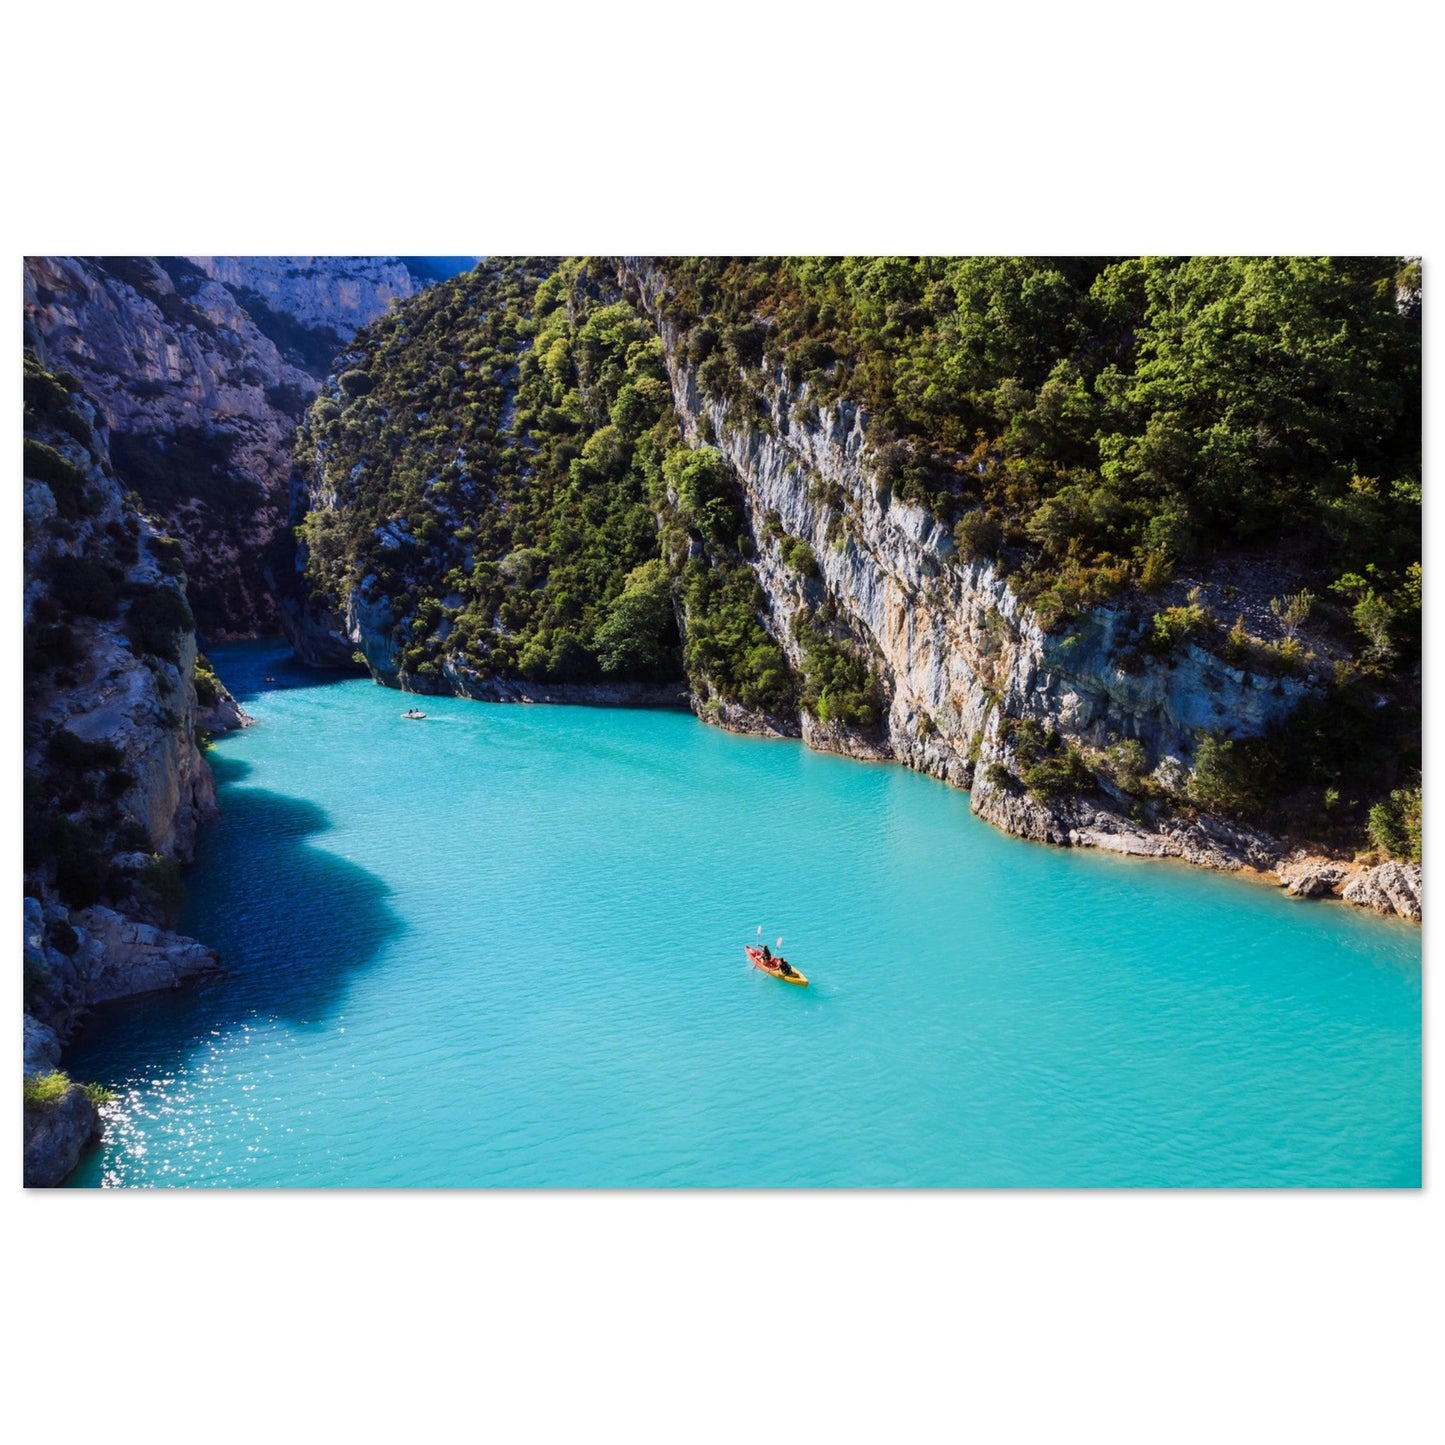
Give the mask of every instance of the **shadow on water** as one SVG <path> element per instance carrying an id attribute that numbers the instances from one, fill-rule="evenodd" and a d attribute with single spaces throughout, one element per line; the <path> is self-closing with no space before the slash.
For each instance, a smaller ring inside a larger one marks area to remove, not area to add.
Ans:
<path id="1" fill-rule="evenodd" d="M 102 1007 L 67 1052 L 67 1066 L 82 1077 L 106 1079 L 135 1072 L 153 1073 L 181 1060 L 210 1034 L 248 1020 L 281 1017 L 302 1026 L 321 1027 L 333 1018 L 350 983 L 404 926 L 387 902 L 389 886 L 365 869 L 314 846 L 311 840 L 330 829 L 328 815 L 314 804 L 242 784 L 250 764 L 213 753 L 212 766 L 223 792 L 221 818 L 202 835 L 189 900 L 178 925 L 221 953 L 221 973 L 173 993 L 147 996 Z"/>
<path id="2" fill-rule="evenodd" d="M 266 638 L 247 642 L 218 644 L 208 655 L 223 683 L 242 706 L 269 692 L 326 686 L 366 676 L 361 670 L 314 668 L 296 658 L 289 643 L 283 638 Z"/>

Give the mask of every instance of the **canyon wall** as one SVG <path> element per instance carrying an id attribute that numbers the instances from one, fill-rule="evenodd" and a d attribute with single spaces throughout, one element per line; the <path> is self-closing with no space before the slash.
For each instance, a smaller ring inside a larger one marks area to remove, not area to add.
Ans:
<path id="1" fill-rule="evenodd" d="M 692 704 L 701 717 L 733 730 L 801 736 L 815 748 L 899 762 L 972 791 L 971 806 L 980 818 L 1024 838 L 1266 873 L 1302 895 L 1333 894 L 1418 918 L 1419 865 L 1392 865 L 1387 887 L 1362 865 L 1312 855 L 1198 806 L 1196 781 L 1205 749 L 1271 735 L 1305 703 L 1327 695 L 1335 660 L 1325 653 L 1296 665 L 1240 665 L 1188 636 L 1161 647 L 1150 635 L 1155 608 L 1188 601 L 1185 582 L 1172 584 L 1179 596 L 1126 597 L 1050 629 L 1016 593 L 999 562 L 959 556 L 950 530 L 929 511 L 894 497 L 875 462 L 866 412 L 847 400 L 820 404 L 806 387 L 754 371 L 733 401 L 707 392 L 668 313 L 665 265 L 622 260 L 617 281 L 657 328 L 678 426 L 690 447 L 716 447 L 737 480 L 744 512 L 743 555 L 761 587 L 765 627 L 800 681 L 809 673 L 809 637 L 865 661 L 877 693 L 876 721 L 865 728 L 809 705 L 776 715 L 754 712 L 695 676 Z M 618 701 L 564 686 L 477 677 L 438 632 L 440 664 L 423 676 L 405 670 L 401 658 L 417 624 L 392 614 L 367 574 L 343 596 L 309 604 L 290 628 L 299 656 L 319 664 L 361 662 L 386 685 L 503 699 Z M 412 516 L 377 514 L 372 534 L 381 549 L 425 564 L 409 530 L 450 525 L 444 510 L 428 498 Z M 292 502 L 294 515 L 337 510 L 349 480 L 322 459 Z M 420 578 L 444 615 L 464 601 L 439 575 Z M 705 544 L 695 535 L 669 563 L 675 569 L 707 557 Z M 658 514 L 665 533 L 681 501 L 674 489 Z M 1215 587 L 1221 607 L 1235 601 L 1232 584 Z M 678 598 L 679 625 L 687 633 L 686 603 Z M 793 565 L 805 543 L 808 566 Z"/>
<path id="2" fill-rule="evenodd" d="M 190 580 L 190 597 L 203 636 L 219 640 L 281 631 L 274 587 L 289 580 L 290 538 L 287 528 L 287 484 L 297 423 L 339 352 L 361 326 L 425 285 L 398 257 L 365 257 L 35 257 L 25 260 L 24 310 L 55 366 L 74 374 L 96 402 L 111 432 L 114 465 L 123 483 L 182 545 Z"/>
<path id="3" fill-rule="evenodd" d="M 926 510 L 893 499 L 871 464 L 865 413 L 846 401 L 820 407 L 776 376 L 765 389 L 766 407 L 743 409 L 704 394 L 679 338 L 658 304 L 666 280 L 657 270 L 634 262 L 620 271 L 662 334 L 679 420 L 690 444 L 718 446 L 738 476 L 758 553 L 752 564 L 767 597 L 773 634 L 800 673 L 804 663 L 791 621 L 831 603 L 838 624 L 871 661 L 888 704 L 882 725 L 865 731 L 801 714 L 802 736 L 812 746 L 863 757 L 891 758 L 971 791 L 972 812 L 1007 831 L 1033 840 L 1188 861 L 1222 869 L 1285 870 L 1279 880 L 1301 894 L 1333 893 L 1406 918 L 1420 915 L 1420 866 L 1389 864 L 1374 870 L 1336 862 L 1325 882 L 1321 860 L 1293 854 L 1274 837 L 1164 802 L 1186 786 L 1202 739 L 1262 737 L 1327 685 L 1324 664 L 1297 677 L 1248 672 L 1192 642 L 1159 657 L 1141 647 L 1145 623 L 1135 608 L 1099 606 L 1057 632 L 1046 631 L 990 561 L 960 559 L 949 534 Z M 1024 785 L 1016 724 L 1032 724 L 1095 765 L 1094 788 L 1058 797 L 1039 797 Z M 1111 783 L 1103 754 L 1124 739 L 1141 744 L 1156 797 L 1129 795 Z M 820 576 L 799 577 L 784 563 L 783 538 L 810 544 Z M 701 707 L 700 716 L 746 730 L 774 730 L 734 708 Z"/>
<path id="4" fill-rule="evenodd" d="M 198 828 L 216 811 L 214 785 L 197 730 L 205 721 L 218 730 L 247 720 L 223 688 L 216 687 L 204 714 L 197 709 L 196 638 L 179 547 L 127 499 L 110 460 L 109 429 L 94 401 L 27 357 L 23 529 L 24 561 L 24 921 L 25 1075 L 47 1075 L 57 1067 L 62 1044 L 89 1008 L 102 1001 L 173 985 L 217 963 L 211 950 L 164 927 L 174 901 L 177 868 L 192 858 Z M 97 1125 L 94 1104 L 74 1087 L 47 1107 L 26 1107 L 26 1183 L 60 1183 Z M 46 348 L 32 333 L 35 355 L 43 360 Z"/>

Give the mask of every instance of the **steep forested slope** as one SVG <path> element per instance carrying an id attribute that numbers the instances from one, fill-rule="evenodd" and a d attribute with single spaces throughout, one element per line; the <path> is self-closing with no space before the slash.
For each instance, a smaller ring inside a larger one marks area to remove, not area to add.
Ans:
<path id="1" fill-rule="evenodd" d="M 1401 816 L 1418 817 L 1420 601 L 1420 265 L 1395 258 L 961 258 L 761 259 L 685 258 L 655 262 L 656 309 L 703 400 L 738 418 L 804 395 L 812 407 L 856 403 L 879 495 L 925 509 L 948 530 L 959 563 L 984 560 L 1048 633 L 1082 640 L 1090 617 L 1110 619 L 1110 657 L 1126 675 L 1175 666 L 1190 652 L 1214 653 L 1246 677 L 1305 682 L 1307 699 L 1286 723 L 1220 722 L 1188 747 L 1189 786 L 1148 775 L 1161 759 L 1135 753 L 1130 727 L 1120 729 L 1125 760 L 1093 762 L 1136 806 L 1164 800 L 1340 843 L 1363 837 L 1374 796 L 1372 836 L 1418 858 L 1418 843 L 1399 847 Z M 997 766 L 1060 784 L 1043 792 L 1079 791 L 1088 771 L 1025 746 Z"/>
<path id="2" fill-rule="evenodd" d="M 758 618 L 762 599 L 739 560 L 744 529 L 733 480 L 717 458 L 697 457 L 680 444 L 660 341 L 644 316 L 621 298 L 609 268 L 596 263 L 492 262 L 433 291 L 364 332 L 303 426 L 296 459 L 307 512 L 300 522 L 301 558 L 313 602 L 359 645 L 379 673 L 417 688 L 516 679 L 543 685 L 664 684 L 682 679 L 683 659 L 671 593 L 679 576 L 698 625 L 688 633 L 693 670 L 763 703 L 787 698 L 786 670 Z"/>
<path id="3" fill-rule="evenodd" d="M 1400 856 L 1418 855 L 1420 457 L 1418 268 L 1394 259 L 682 259 L 546 262 L 494 261 L 432 290 L 360 332 L 301 431 L 294 510 L 311 610 L 296 630 L 300 650 L 318 660 L 362 659 L 384 681 L 500 696 L 559 687 L 656 686 L 685 676 L 696 707 L 728 725 L 803 732 L 817 745 L 903 759 L 979 790 L 995 821 L 1033 835 L 1099 841 L 1100 827 L 1065 818 L 1077 799 L 1127 832 L 1209 814 L 1348 849 L 1369 841 Z M 1226 847 L 1229 857 L 1265 855 L 1262 843 Z M 933 628 L 927 663 L 912 641 Z"/>
<path id="4" fill-rule="evenodd" d="M 739 260 L 712 258 L 663 262 L 670 289 L 664 313 L 683 330 L 703 388 L 716 396 L 755 393 L 779 371 L 823 401 L 842 395 L 865 405 L 880 478 L 900 499 L 925 504 L 950 523 L 967 516 L 956 540 L 970 554 L 1006 557 L 1022 594 L 1047 622 L 1134 585 L 1156 587 L 1196 556 L 1289 540 L 1338 599 L 1358 610 L 1358 628 L 1376 656 L 1417 651 L 1420 476 L 1419 267 L 1391 258 L 967 259 Z"/>

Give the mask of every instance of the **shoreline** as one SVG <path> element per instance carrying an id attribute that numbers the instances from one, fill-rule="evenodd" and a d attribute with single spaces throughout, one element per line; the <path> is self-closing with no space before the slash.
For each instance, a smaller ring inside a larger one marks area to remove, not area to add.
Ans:
<path id="1" fill-rule="evenodd" d="M 898 755 L 886 739 L 859 738 L 852 729 L 826 726 L 805 713 L 796 720 L 765 715 L 721 699 L 699 697 L 685 684 L 532 684 L 523 679 L 479 679 L 470 684 L 448 668 L 445 683 L 423 691 L 403 686 L 398 678 L 369 673 L 374 684 L 408 696 L 451 696 L 466 700 L 530 706 L 586 706 L 691 712 L 701 723 L 735 735 L 799 742 L 814 752 L 831 753 L 857 761 L 898 765 L 928 776 L 970 796 L 970 810 L 981 821 L 1009 836 L 1058 848 L 1081 848 L 1156 861 L 1168 860 L 1263 883 L 1305 900 L 1328 900 L 1421 926 L 1423 881 L 1422 866 L 1394 861 L 1368 864 L 1332 857 L 1313 844 L 1287 841 L 1203 815 L 1210 829 L 1181 815 L 1167 815 L 1150 831 L 1111 809 L 1090 808 L 1093 822 L 1103 821 L 1113 832 L 1077 824 L 1075 800 L 1029 805 L 1035 816 L 1049 818 L 1042 837 L 1008 825 L 1015 815 L 989 805 L 989 794 L 972 779 L 963 784 L 949 772 L 932 770 L 923 754 Z M 309 671 L 347 676 L 346 669 L 321 666 L 301 656 L 287 637 L 238 639 L 291 646 L 290 661 Z M 1102 839 L 1116 836 L 1123 846 L 1111 847 Z M 1249 852 L 1234 843 L 1235 837 L 1248 840 Z M 1274 856 L 1268 866 L 1260 851 Z"/>

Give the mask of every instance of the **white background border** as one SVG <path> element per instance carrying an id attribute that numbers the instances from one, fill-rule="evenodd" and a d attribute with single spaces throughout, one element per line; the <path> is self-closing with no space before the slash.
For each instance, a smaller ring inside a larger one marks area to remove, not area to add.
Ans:
<path id="1" fill-rule="evenodd" d="M 907 1 L 885 7 L 747 2 L 695 13 L 674 3 L 490 11 L 419 4 L 388 12 L 330 5 L 30 7 L 4 21 L 5 204 L 16 330 L 23 253 L 368 253 L 1360 251 L 1425 254 L 1428 291 L 1440 253 L 1438 75 L 1413 5 L 1039 5 L 986 14 Z M 14 1169 L 3 1231 L 13 1380 L 5 1411 L 24 1432 L 158 1439 L 403 1439 L 455 1431 L 510 1439 L 924 1439 L 976 1430 L 985 1439 L 1412 1440 L 1439 1410 L 1441 1218 L 1433 1194 L 647 1194 L 23 1195 Z M 1437 638 L 1438 507 L 1428 506 L 1428 642 Z M 8 789 L 18 794 L 18 675 L 5 719 Z M 20 413 L 16 364 L 4 418 L 13 458 Z M 18 642 L 18 588 L 12 579 L 5 612 Z M 19 874 L 17 797 L 6 854 Z M 1427 1091 L 1427 1183 L 1435 1114 Z M 18 1161 L 19 1110 L 5 1122 Z"/>

